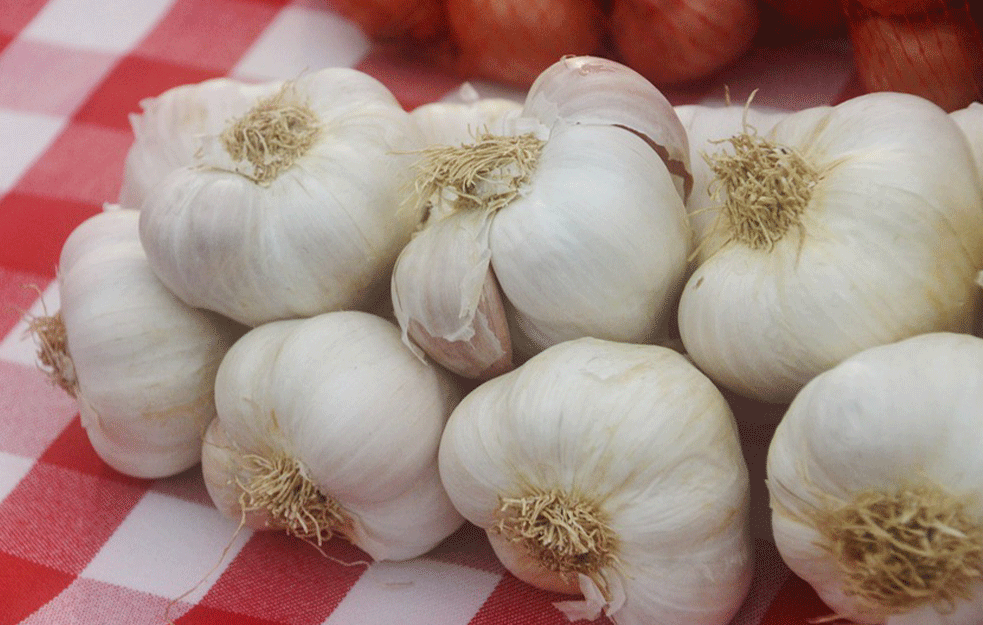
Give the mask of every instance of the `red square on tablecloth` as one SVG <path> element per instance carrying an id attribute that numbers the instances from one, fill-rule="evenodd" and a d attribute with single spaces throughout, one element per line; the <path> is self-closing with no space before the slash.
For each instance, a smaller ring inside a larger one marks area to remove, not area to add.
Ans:
<path id="1" fill-rule="evenodd" d="M 156 96 L 172 87 L 198 82 L 223 75 L 225 72 L 205 69 L 136 55 L 128 55 L 118 63 L 75 115 L 77 121 L 111 128 L 130 134 L 128 113 L 140 111 L 139 103 L 142 99 Z M 221 33 L 212 33 L 219 42 L 222 38 Z"/>
<path id="2" fill-rule="evenodd" d="M 61 199 L 48 198 L 15 192 L 0 198 L 0 230 L 3 234 L 4 242 L 0 249 L 0 265 L 14 271 L 19 271 L 50 279 L 54 278 L 59 255 L 64 241 L 75 227 L 89 217 L 101 211 L 101 205 Z"/>
<path id="3" fill-rule="evenodd" d="M 312 546 L 281 532 L 256 532 L 201 601 L 202 605 L 217 610 L 234 612 L 279 623 L 290 623 L 294 625 L 315 625 L 321 623 L 331 613 L 368 566 L 370 558 L 360 550 L 340 538 L 329 541 L 321 547 L 324 556 Z M 289 587 L 290 593 L 282 592 Z"/>
<path id="4" fill-rule="evenodd" d="M 144 489 L 114 481 L 103 479 L 39 462 L 0 504 L 0 551 L 67 573 L 77 574 L 81 572 L 144 494 Z"/>
<path id="5" fill-rule="evenodd" d="M 104 203 L 116 200 L 121 184 L 126 153 L 132 143 L 132 135 L 129 131 L 84 123 L 72 123 L 53 142 L 40 160 L 32 166 L 20 180 L 15 190 L 43 197 L 57 198 L 89 204 L 100 209 Z"/>
<path id="6" fill-rule="evenodd" d="M 15 35 L 21 31 L 35 16 L 49 0 L 19 0 L 16 2 L 6 2 L 0 14 L 0 33 L 8 35 Z"/>
<path id="7" fill-rule="evenodd" d="M 247 1 L 243 0 L 212 0 L 205 2 L 194 0 L 182 0 L 177 2 L 135 51 L 139 56 L 150 57 L 226 73 L 234 66 L 274 18 L 283 5 L 288 4 L 288 0 Z"/>
<path id="8" fill-rule="evenodd" d="M 8 620 L 4 623 L 16 623 L 27 617 L 51 600 L 71 584 L 75 576 L 28 560 L 9 555 L 0 550 L 0 586 L 3 596 L 3 617 Z"/>

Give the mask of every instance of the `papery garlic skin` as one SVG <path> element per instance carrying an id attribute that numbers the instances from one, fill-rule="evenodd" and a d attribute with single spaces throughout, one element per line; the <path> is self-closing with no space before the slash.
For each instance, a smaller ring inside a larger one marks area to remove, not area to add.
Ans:
<path id="1" fill-rule="evenodd" d="M 243 330 L 239 325 L 210 312 L 192 309 L 169 292 L 153 273 L 138 240 L 138 212 L 130 210 L 112 210 L 95 215 L 78 226 L 66 240 L 60 260 L 58 281 L 62 319 L 67 339 L 67 348 L 76 380 L 75 396 L 78 402 L 82 424 L 95 451 L 107 464 L 127 475 L 143 478 L 157 478 L 176 474 L 199 463 L 202 437 L 215 412 L 213 385 L 218 366 L 227 349 Z"/>
<path id="2" fill-rule="evenodd" d="M 502 364 L 511 352 L 519 361 L 563 341 L 589 336 L 624 342 L 654 342 L 666 335 L 682 285 L 692 238 L 683 202 L 691 187 L 686 133 L 667 99 L 639 74 L 613 61 L 591 57 L 569 57 L 546 70 L 532 86 L 520 112 L 495 117 L 494 129 L 461 146 L 449 146 L 458 162 L 487 162 L 495 149 L 514 150 L 516 159 L 491 171 L 479 171 L 463 190 L 447 182 L 431 193 L 420 192 L 431 214 L 426 224 L 401 253 L 393 274 L 392 291 L 397 320 L 418 348 L 460 375 L 481 379 L 509 368 Z M 449 138 L 463 136 L 479 111 L 447 118 L 458 126 L 444 132 Z M 424 164 L 418 182 L 433 183 L 441 147 L 431 146 L 438 154 Z M 497 284 L 500 295 L 489 294 Z M 413 325 L 423 329 L 414 335 Z"/>
<path id="3" fill-rule="evenodd" d="M 314 131 L 312 142 L 271 179 L 246 160 L 235 161 L 224 137 L 207 136 L 202 153 L 193 165 L 173 171 L 155 187 L 141 207 L 140 236 L 156 273 L 176 294 L 191 305 L 216 311 L 251 327 L 275 319 L 305 317 L 332 310 L 371 307 L 387 290 L 392 264 L 420 219 L 414 210 L 401 210 L 412 151 L 420 145 L 419 136 L 408 115 L 383 85 L 362 72 L 344 68 L 331 68 L 303 76 L 283 86 L 275 106 L 288 107 L 309 117 L 299 126 Z M 260 100 L 250 114 L 270 105 Z"/>
<path id="4" fill-rule="evenodd" d="M 265 510 L 250 510 L 243 508 L 243 484 L 250 485 L 249 457 L 296 462 L 306 481 L 341 510 L 348 524 L 327 529 L 344 536 L 376 560 L 400 560 L 415 557 L 431 549 L 464 523 L 444 492 L 437 469 L 437 446 L 446 419 L 461 394 L 446 372 L 420 360 L 406 348 L 395 325 L 368 313 L 350 311 L 326 313 L 307 319 L 276 321 L 252 329 L 229 350 L 215 380 L 218 417 L 209 429 L 201 460 L 208 491 L 221 512 L 256 529 L 289 529 Z"/>
<path id="5" fill-rule="evenodd" d="M 751 585 L 752 553 L 747 523 L 748 476 L 731 411 L 715 386 L 681 355 L 667 348 L 583 338 L 548 348 L 514 370 L 483 383 L 465 397 L 449 418 L 440 446 L 440 475 L 454 504 L 469 521 L 486 530 L 500 560 L 517 577 L 540 588 L 584 595 L 584 599 L 557 604 L 572 618 L 597 618 L 603 610 L 618 624 L 685 623 L 696 625 L 723 625 L 733 617 Z M 544 565 L 533 552 L 500 529 L 502 502 L 536 493 L 552 493 L 584 502 L 602 523 L 614 549 L 603 554 L 608 563 L 598 570 L 561 573 Z"/>
<path id="6" fill-rule="evenodd" d="M 183 85 L 169 89 L 156 97 L 140 101 L 141 112 L 128 115 L 134 141 L 127 152 L 118 203 L 123 207 L 139 209 L 149 190 L 173 170 L 194 164 L 204 137 L 220 134 L 230 120 L 242 115 L 259 99 L 271 96 L 281 88 L 281 82 L 253 84 L 227 78 L 214 78 L 197 84 Z"/>
<path id="7" fill-rule="evenodd" d="M 971 597 L 936 606 L 931 597 L 907 610 L 877 609 L 846 590 L 845 571 L 829 551 L 829 542 L 816 523 L 817 514 L 837 505 L 849 504 L 862 492 L 892 493 L 901 488 L 925 485 L 937 487 L 955 502 L 959 502 L 975 533 L 964 535 L 966 541 L 983 538 L 983 454 L 979 443 L 983 429 L 979 411 L 983 401 L 983 339 L 959 333 L 931 333 L 862 351 L 810 381 L 795 398 L 775 432 L 768 454 L 767 471 L 776 546 L 791 570 L 811 584 L 826 604 L 841 617 L 860 623 L 885 623 L 889 625 L 974 625 L 983 621 L 983 559 L 976 560 L 976 571 L 968 585 Z M 921 546 L 928 551 L 932 537 Z M 898 563 L 907 557 L 899 553 Z"/>
<path id="8" fill-rule="evenodd" d="M 688 280 L 679 303 L 679 327 L 687 353 L 715 382 L 751 398 L 778 403 L 787 402 L 811 378 L 862 349 L 930 331 L 970 331 L 980 305 L 980 293 L 973 281 L 983 262 L 983 192 L 964 136 L 943 110 L 925 100 L 905 94 L 877 93 L 856 98 L 837 106 L 808 109 L 787 116 L 764 137 L 779 149 L 791 148 L 814 173 L 804 210 L 772 245 L 755 246 L 734 239 L 722 220 L 701 243 L 708 256 Z"/>

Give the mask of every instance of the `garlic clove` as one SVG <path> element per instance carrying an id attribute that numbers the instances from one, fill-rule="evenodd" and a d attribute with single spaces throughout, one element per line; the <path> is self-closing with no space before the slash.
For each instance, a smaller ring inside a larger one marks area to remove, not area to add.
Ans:
<path id="1" fill-rule="evenodd" d="M 542 72 L 530 88 L 523 112 L 523 117 L 535 118 L 548 127 L 561 120 L 568 124 L 613 126 L 637 135 L 658 154 L 671 174 L 680 197 L 687 198 L 693 188 L 687 135 L 670 102 L 645 78 L 627 66 L 607 59 L 589 56 L 573 56 L 562 59 Z"/>
<path id="2" fill-rule="evenodd" d="M 407 344 L 426 353 L 438 363 L 459 375 L 474 379 L 493 377 L 512 368 L 512 348 L 503 305 L 497 282 L 490 266 L 488 239 L 491 215 L 478 211 L 462 211 L 430 221 L 399 254 L 392 276 L 392 296 L 396 316 Z"/>
<path id="3" fill-rule="evenodd" d="M 535 352 L 562 341 L 585 336 L 628 342 L 652 342 L 667 331 L 681 289 L 691 237 L 685 209 L 661 160 L 642 140 L 609 126 L 556 124 L 543 148 L 535 174 L 523 194 L 496 214 L 490 234 L 491 263 L 509 306 L 514 307 L 513 346 L 529 345 Z"/>

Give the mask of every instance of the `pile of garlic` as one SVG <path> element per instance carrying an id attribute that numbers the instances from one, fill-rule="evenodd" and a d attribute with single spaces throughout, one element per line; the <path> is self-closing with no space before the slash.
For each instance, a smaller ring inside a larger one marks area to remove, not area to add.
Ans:
<path id="1" fill-rule="evenodd" d="M 283 531 L 316 545 L 343 536 L 376 560 L 413 558 L 427 552 L 468 521 L 483 529 L 504 567 L 531 585 L 572 596 L 555 605 L 573 619 L 608 616 L 616 623 L 725 625 L 748 594 L 753 566 L 754 458 L 742 454 L 739 421 L 759 419 L 742 402 L 769 402 L 778 423 L 767 466 L 775 539 L 784 558 L 840 616 L 895 625 L 978 623 L 983 607 L 982 472 L 970 447 L 983 428 L 974 394 L 983 381 L 972 366 L 983 293 L 975 280 L 983 265 L 983 186 L 979 106 L 950 114 L 915 96 L 882 93 L 793 113 L 742 106 L 672 106 L 652 84 L 622 64 L 594 57 L 567 57 L 545 70 L 521 103 L 475 95 L 405 111 L 381 82 L 353 69 L 325 69 L 290 80 L 251 85 L 224 78 L 175 88 L 141 104 L 118 203 L 80 225 L 65 243 L 59 266 L 60 313 L 33 321 L 42 369 L 78 400 L 83 425 L 99 457 L 124 474 L 150 478 L 171 476 L 198 463 L 217 510 L 251 528 Z M 897 563 L 921 549 L 960 583 L 941 592 L 916 558 L 903 576 Z M 926 417 L 931 405 L 948 405 L 941 434 Z M 908 424 L 914 437 L 888 436 L 886 418 Z"/>

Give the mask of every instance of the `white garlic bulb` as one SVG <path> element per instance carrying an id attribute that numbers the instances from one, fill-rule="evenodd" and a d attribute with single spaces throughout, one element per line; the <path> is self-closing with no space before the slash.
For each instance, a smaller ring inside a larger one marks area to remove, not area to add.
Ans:
<path id="1" fill-rule="evenodd" d="M 276 319 L 308 316 L 332 310 L 369 307 L 386 292 L 393 262 L 420 219 L 413 210 L 400 210 L 412 157 L 407 152 L 420 146 L 416 126 L 384 85 L 362 72 L 345 68 L 328 68 L 286 83 L 271 97 L 254 101 L 251 109 L 228 124 L 221 134 L 206 136 L 194 164 L 173 171 L 151 189 L 141 207 L 140 236 L 155 271 L 174 293 L 193 306 L 210 309 L 251 326 Z"/>
<path id="2" fill-rule="evenodd" d="M 617 62 L 591 57 L 568 57 L 548 68 L 531 87 L 521 111 L 494 116 L 474 103 L 472 113 L 448 117 L 470 127 L 475 119 L 493 117 L 489 129 L 460 145 L 434 145 L 424 151 L 416 191 L 430 212 L 426 225 L 401 252 L 393 273 L 392 296 L 397 318 L 409 341 L 461 376 L 489 378 L 513 366 L 513 352 L 524 358 L 561 341 L 587 336 L 630 342 L 654 341 L 664 333 L 674 315 L 691 241 L 683 200 L 691 185 L 685 130 L 665 97 L 643 77 Z M 460 126 L 446 135 L 459 137 L 471 129 Z"/>
<path id="3" fill-rule="evenodd" d="M 55 317 L 33 320 L 39 343 L 41 364 L 58 384 L 77 399 L 82 424 L 95 451 L 106 463 L 124 474 L 148 479 L 169 476 L 196 465 L 200 460 L 202 436 L 215 414 L 213 384 L 220 361 L 232 342 L 244 331 L 239 325 L 206 311 L 192 309 L 170 293 L 154 275 L 138 240 L 138 212 L 130 210 L 109 210 L 85 220 L 67 237 L 59 262 L 58 284 L 61 310 Z"/>
<path id="4" fill-rule="evenodd" d="M 447 417 L 461 396 L 446 372 L 421 361 L 402 343 L 396 325 L 366 312 L 331 312 L 309 318 L 272 322 L 252 329 L 231 348 L 219 368 L 215 388 L 218 415 L 208 430 L 201 458 L 207 489 L 220 512 L 257 529 L 278 529 L 318 544 L 332 535 L 343 536 L 377 560 L 397 560 L 415 557 L 431 549 L 464 523 L 444 491 L 437 469 L 437 447 Z"/>
<path id="5" fill-rule="evenodd" d="M 128 115 L 134 139 L 127 153 L 124 165 L 124 173 L 118 202 L 122 207 L 139 209 L 149 190 L 173 170 L 194 164 L 205 137 L 220 134 L 230 121 L 243 115 L 260 99 L 271 97 L 282 88 L 282 82 L 251 84 L 228 78 L 215 78 L 198 83 L 174 87 L 153 98 L 140 101 L 141 112 Z"/>
<path id="6" fill-rule="evenodd" d="M 718 220 L 701 245 L 707 256 L 686 283 L 679 306 L 679 330 L 688 355 L 716 382 L 750 398 L 779 403 L 788 402 L 809 379 L 862 349 L 930 331 L 969 331 L 980 307 L 980 292 L 973 280 L 983 264 L 983 191 L 964 135 L 944 111 L 927 100 L 904 94 L 874 92 L 831 107 L 820 107 L 789 114 L 764 135 L 742 134 L 732 139 L 733 152 L 716 161 L 715 169 L 727 194 Z"/>
<path id="7" fill-rule="evenodd" d="M 481 384 L 463 399 L 450 417 L 440 445 L 440 473 L 451 499 L 466 519 L 485 530 L 499 559 L 517 578 L 551 591 L 583 594 L 583 598 L 557 604 L 572 618 L 597 618 L 602 611 L 620 625 L 653 624 L 723 625 L 733 617 L 750 587 L 752 560 L 748 523 L 748 475 L 732 413 L 718 389 L 683 356 L 668 348 L 581 338 L 550 347 L 512 371 Z"/>
<path id="8" fill-rule="evenodd" d="M 885 623 L 889 625 L 977 625 L 983 621 L 983 424 L 983 339 L 959 333 L 931 333 L 862 351 L 810 381 L 795 398 L 775 432 L 768 454 L 767 471 L 776 546 L 791 570 L 808 582 L 837 615 L 861 623 Z"/>
<path id="9" fill-rule="evenodd" d="M 969 142 L 982 180 L 983 178 L 983 102 L 973 102 L 963 109 L 959 109 L 950 113 L 950 117 L 960 126 Z"/>

